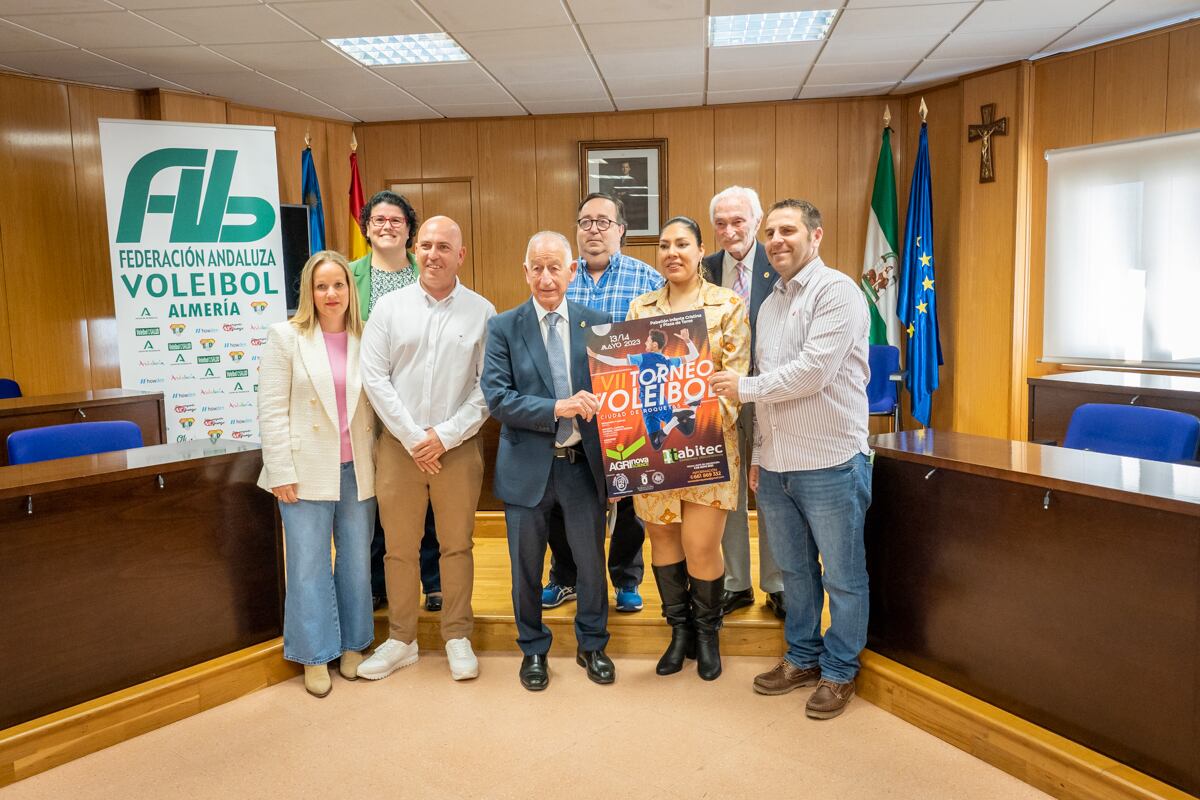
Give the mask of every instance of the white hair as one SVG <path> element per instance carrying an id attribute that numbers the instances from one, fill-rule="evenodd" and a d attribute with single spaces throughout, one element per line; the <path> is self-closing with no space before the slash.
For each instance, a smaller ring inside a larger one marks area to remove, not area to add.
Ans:
<path id="1" fill-rule="evenodd" d="M 525 263 L 529 263 L 530 255 L 536 242 L 542 239 L 552 239 L 560 244 L 565 257 L 563 264 L 565 266 L 569 265 L 573 260 L 571 245 L 567 237 L 556 231 L 544 230 L 536 233 L 529 239 L 527 246 L 525 257 Z"/>
<path id="2" fill-rule="evenodd" d="M 715 222 L 715 214 L 717 206 L 721 201 L 729 199 L 742 199 L 750 206 L 751 215 L 755 224 L 761 223 L 763 216 L 763 209 L 757 192 L 751 188 L 734 185 L 726 188 L 714 196 L 710 204 L 710 222 Z"/>

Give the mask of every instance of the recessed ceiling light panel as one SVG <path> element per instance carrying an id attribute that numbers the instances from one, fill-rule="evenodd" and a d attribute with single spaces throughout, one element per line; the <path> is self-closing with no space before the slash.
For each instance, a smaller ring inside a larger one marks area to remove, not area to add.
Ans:
<path id="1" fill-rule="evenodd" d="M 768 44 L 792 42 L 817 41 L 824 39 L 837 14 L 837 10 L 802 11 L 724 16 L 710 16 L 709 21 L 709 45 L 713 47 Z"/>
<path id="2" fill-rule="evenodd" d="M 367 66 L 403 65 L 468 61 L 471 57 L 446 33 L 423 33 L 419 34 L 329 39 L 330 43 Z"/>

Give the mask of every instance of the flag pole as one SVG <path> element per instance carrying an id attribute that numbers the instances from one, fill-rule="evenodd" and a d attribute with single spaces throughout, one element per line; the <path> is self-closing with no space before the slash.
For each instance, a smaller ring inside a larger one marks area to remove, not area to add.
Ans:
<path id="1" fill-rule="evenodd" d="M 920 102 L 919 109 L 919 113 L 923 124 L 927 121 L 928 107 L 922 95 Z"/>
<path id="2" fill-rule="evenodd" d="M 885 128 L 890 127 L 891 116 L 890 107 L 889 105 L 885 105 L 883 117 L 883 124 Z"/>

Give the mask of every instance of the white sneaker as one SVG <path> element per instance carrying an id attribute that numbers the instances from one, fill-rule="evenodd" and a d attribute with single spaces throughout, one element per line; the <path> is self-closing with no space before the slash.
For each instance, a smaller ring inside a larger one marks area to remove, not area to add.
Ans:
<path id="1" fill-rule="evenodd" d="M 375 650 L 373 654 L 359 665 L 357 671 L 358 677 L 370 680 L 378 680 L 386 677 L 398 669 L 416 663 L 419 657 L 417 640 L 407 644 L 390 638 Z"/>
<path id="2" fill-rule="evenodd" d="M 464 637 L 449 640 L 445 646 L 452 678 L 457 681 L 467 680 L 476 678 L 479 673 L 479 666 L 477 658 L 473 652 L 470 640 Z"/>

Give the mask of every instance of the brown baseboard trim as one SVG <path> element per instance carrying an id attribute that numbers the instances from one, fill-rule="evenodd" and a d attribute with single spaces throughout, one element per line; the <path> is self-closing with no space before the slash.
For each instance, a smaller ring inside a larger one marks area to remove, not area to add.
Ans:
<path id="1" fill-rule="evenodd" d="M 1036 788 L 1057 798 L 1096 798 L 1104 800 L 1197 800 L 1191 795 L 1133 769 L 876 653 L 865 651 L 861 657 L 862 668 L 857 681 L 857 692 L 862 698 Z"/>
<path id="2" fill-rule="evenodd" d="M 282 638 L 277 638 L 4 730 L 0 730 L 0 787 L 4 786 L 112 745 L 187 717 L 300 674 L 300 666 L 282 660 Z"/>

